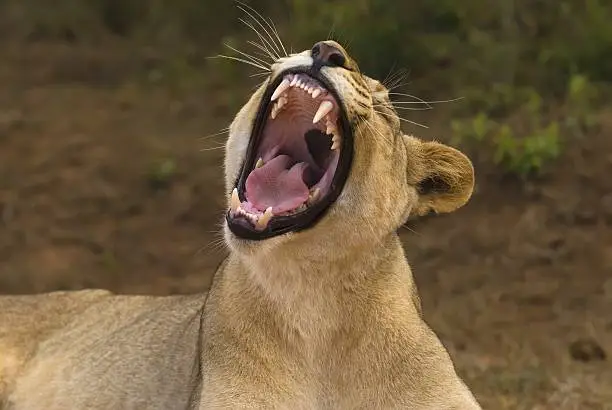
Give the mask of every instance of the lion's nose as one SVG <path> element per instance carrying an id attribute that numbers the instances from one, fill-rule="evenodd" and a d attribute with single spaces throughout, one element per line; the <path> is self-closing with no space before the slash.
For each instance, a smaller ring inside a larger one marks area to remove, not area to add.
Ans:
<path id="1" fill-rule="evenodd" d="M 322 66 L 328 66 L 345 67 L 346 62 L 346 58 L 342 50 L 335 46 L 323 41 L 316 43 L 311 50 L 311 56 L 313 59 L 313 67 L 318 69 Z"/>

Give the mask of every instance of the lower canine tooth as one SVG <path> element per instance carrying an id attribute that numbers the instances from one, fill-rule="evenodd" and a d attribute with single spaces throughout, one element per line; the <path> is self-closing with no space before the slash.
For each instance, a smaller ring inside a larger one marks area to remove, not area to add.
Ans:
<path id="1" fill-rule="evenodd" d="M 330 112 L 331 112 L 333 108 L 333 104 L 329 101 L 322 101 L 318 109 L 313 118 L 313 124 L 315 124 L 318 122 Z"/>
<path id="2" fill-rule="evenodd" d="M 232 211 L 237 212 L 240 208 L 240 201 L 238 193 L 237 188 L 234 188 L 231 195 L 231 199 L 230 203 L 231 209 Z"/>
<path id="3" fill-rule="evenodd" d="M 261 158 L 259 158 L 256 163 L 255 168 L 259 168 L 263 166 L 264 164 L 263 159 Z"/>
<path id="4" fill-rule="evenodd" d="M 331 150 L 335 150 L 339 148 L 340 146 L 340 142 L 341 140 L 339 135 L 335 134 L 334 135 L 332 139 L 332 143 Z"/>
<path id="5" fill-rule="evenodd" d="M 308 203 L 310 203 L 318 199 L 320 193 L 320 189 L 318 188 L 316 188 L 309 194 Z"/>
<path id="6" fill-rule="evenodd" d="M 265 214 L 261 215 L 257 221 L 256 226 L 259 229 L 265 229 L 273 215 L 272 211 L 272 207 L 268 207 L 264 213 Z"/>

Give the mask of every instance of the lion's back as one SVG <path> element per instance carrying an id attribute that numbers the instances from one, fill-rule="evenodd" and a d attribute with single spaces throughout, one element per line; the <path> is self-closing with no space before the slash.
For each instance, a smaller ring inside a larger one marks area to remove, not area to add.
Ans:
<path id="1" fill-rule="evenodd" d="M 22 297 L 0 297 L 0 371 L 4 360 L 4 390 L 11 409 L 26 409 L 85 408 L 92 409 L 125 408 L 186 408 L 199 378 L 199 354 L 200 320 L 205 296 L 152 297 L 148 296 L 116 296 L 104 291 L 81 291 Z"/>

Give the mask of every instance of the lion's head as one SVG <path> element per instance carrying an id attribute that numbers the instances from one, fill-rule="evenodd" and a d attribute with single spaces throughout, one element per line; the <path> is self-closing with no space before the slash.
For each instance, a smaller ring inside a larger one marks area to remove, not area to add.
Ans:
<path id="1" fill-rule="evenodd" d="M 402 133 L 399 118 L 389 98 L 388 90 L 379 82 L 361 73 L 356 63 L 339 44 L 332 40 L 316 43 L 312 49 L 277 60 L 271 67 L 271 74 L 239 112 L 231 125 L 226 150 L 225 167 L 229 209 L 226 216 L 225 237 L 231 248 L 240 253 L 249 254 L 290 249 L 307 258 L 316 258 L 327 248 L 340 255 L 347 249 L 369 246 L 398 229 L 410 215 L 422 215 L 429 212 L 450 212 L 466 203 L 472 192 L 474 181 L 473 167 L 469 159 L 457 150 L 436 142 L 425 142 Z"/>

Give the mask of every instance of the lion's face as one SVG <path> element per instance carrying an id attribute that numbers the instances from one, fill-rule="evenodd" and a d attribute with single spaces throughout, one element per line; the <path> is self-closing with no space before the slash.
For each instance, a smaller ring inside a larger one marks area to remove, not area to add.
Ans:
<path id="1" fill-rule="evenodd" d="M 357 65 L 340 45 L 332 41 L 319 42 L 310 50 L 280 59 L 272 65 L 270 76 L 239 112 L 231 125 L 225 161 L 229 211 L 226 216 L 225 235 L 230 246 L 239 253 L 277 251 L 282 248 L 291 249 L 310 257 L 331 247 L 339 254 L 351 247 L 372 244 L 397 229 L 412 214 L 421 215 L 430 211 L 449 212 L 464 204 L 471 195 L 473 184 L 473 169 L 469 160 L 460 152 L 438 143 L 426 142 L 402 134 L 398 116 L 389 99 L 387 89 L 379 82 L 360 73 Z"/>

